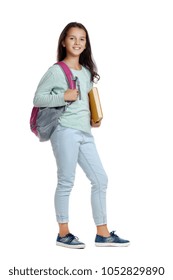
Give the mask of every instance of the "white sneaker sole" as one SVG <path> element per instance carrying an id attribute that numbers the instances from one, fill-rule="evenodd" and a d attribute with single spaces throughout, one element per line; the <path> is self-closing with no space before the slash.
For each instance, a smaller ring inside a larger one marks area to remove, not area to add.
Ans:
<path id="1" fill-rule="evenodd" d="M 60 242 L 56 242 L 56 245 L 59 246 L 67 248 L 76 249 L 84 249 L 85 248 L 85 244 L 73 245 L 67 244 Z"/>
<path id="2" fill-rule="evenodd" d="M 130 245 L 130 242 L 126 243 L 105 243 L 107 242 L 103 243 L 95 242 L 95 246 L 98 247 L 126 247 Z"/>

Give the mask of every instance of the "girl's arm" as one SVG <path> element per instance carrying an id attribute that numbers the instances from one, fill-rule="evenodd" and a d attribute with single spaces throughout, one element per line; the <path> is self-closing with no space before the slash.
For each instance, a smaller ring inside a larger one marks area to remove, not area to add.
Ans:
<path id="1" fill-rule="evenodd" d="M 61 80 L 62 78 L 60 74 L 59 82 L 57 84 L 57 81 L 54 76 L 54 75 L 51 70 L 48 70 L 44 75 L 41 80 L 37 88 L 34 98 L 33 102 L 35 107 L 55 107 L 67 105 L 64 99 L 64 94 L 65 90 L 61 84 Z"/>

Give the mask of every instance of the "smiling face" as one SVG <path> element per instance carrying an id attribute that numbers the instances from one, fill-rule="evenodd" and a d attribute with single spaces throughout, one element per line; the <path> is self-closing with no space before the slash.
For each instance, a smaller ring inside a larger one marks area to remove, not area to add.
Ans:
<path id="1" fill-rule="evenodd" d="M 80 55 L 84 50 L 86 47 L 86 33 L 82 28 L 74 27 L 73 27 L 68 30 L 68 31 L 64 41 L 62 43 L 63 47 L 67 48 L 66 49 L 66 55 L 69 56 L 74 56 L 72 57 L 80 56 Z"/>

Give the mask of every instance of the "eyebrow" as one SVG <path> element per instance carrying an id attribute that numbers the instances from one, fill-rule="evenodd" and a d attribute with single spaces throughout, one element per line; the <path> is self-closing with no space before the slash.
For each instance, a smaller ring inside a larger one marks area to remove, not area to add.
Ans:
<path id="1" fill-rule="evenodd" d="M 72 35 L 69 34 L 66 36 L 71 37 L 77 37 L 75 35 L 71 34 Z M 86 38 L 86 36 L 82 36 L 84 35 L 80 36 L 80 38 Z"/>

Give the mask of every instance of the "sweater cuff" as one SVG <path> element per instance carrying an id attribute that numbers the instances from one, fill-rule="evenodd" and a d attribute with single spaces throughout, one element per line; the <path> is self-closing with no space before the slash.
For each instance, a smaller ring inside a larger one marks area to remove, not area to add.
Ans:
<path id="1" fill-rule="evenodd" d="M 64 92 L 62 92 L 58 94 L 59 100 L 60 107 L 61 106 L 68 104 L 67 103 L 64 99 Z"/>

